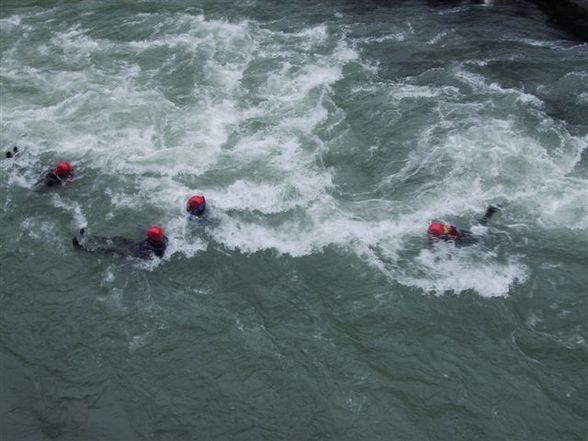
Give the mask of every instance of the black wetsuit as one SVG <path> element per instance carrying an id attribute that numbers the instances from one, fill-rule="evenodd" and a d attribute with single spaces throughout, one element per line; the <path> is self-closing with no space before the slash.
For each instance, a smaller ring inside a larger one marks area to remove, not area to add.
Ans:
<path id="1" fill-rule="evenodd" d="M 66 184 L 73 179 L 73 173 L 68 173 L 65 177 L 60 177 L 50 170 L 45 176 L 42 181 L 46 187 L 61 186 Z"/>
<path id="2" fill-rule="evenodd" d="M 450 239 L 448 240 L 453 240 L 457 246 L 465 246 L 472 245 L 478 242 L 479 238 L 472 233 L 471 231 L 467 230 L 455 230 L 459 233 L 458 234 L 457 238 Z"/>
<path id="3" fill-rule="evenodd" d="M 140 242 L 136 242 L 130 239 L 120 236 L 106 237 L 86 234 L 84 228 L 80 232 L 82 237 L 79 241 L 75 236 L 72 241 L 74 247 L 90 252 L 119 255 L 144 259 L 149 259 L 155 256 L 162 258 L 168 245 L 168 239 L 165 235 L 163 240 L 159 242 L 154 242 L 147 239 Z"/>
<path id="4" fill-rule="evenodd" d="M 147 239 L 135 244 L 131 247 L 132 255 L 138 257 L 145 259 L 151 258 L 154 256 L 161 258 L 163 257 L 168 243 L 168 238 L 164 236 L 163 240 L 159 242 L 153 242 Z"/>
<path id="5" fill-rule="evenodd" d="M 454 226 L 454 228 L 457 233 L 457 237 L 453 236 L 441 236 L 440 238 L 446 241 L 454 241 L 456 246 L 465 246 L 472 245 L 478 242 L 481 239 L 469 230 L 458 230 Z M 499 208 L 494 206 L 489 206 L 483 216 L 479 220 L 479 224 L 485 226 L 496 212 L 499 211 Z"/>
<path id="6" fill-rule="evenodd" d="M 479 221 L 479 224 L 485 226 L 490 220 L 495 213 L 500 210 L 500 205 L 496 206 L 489 206 L 486 211 L 485 213 Z"/>
<path id="7" fill-rule="evenodd" d="M 202 217 L 205 211 L 205 205 L 200 205 L 202 206 L 197 206 L 190 209 L 188 209 L 188 213 L 194 216 L 198 217 Z"/>

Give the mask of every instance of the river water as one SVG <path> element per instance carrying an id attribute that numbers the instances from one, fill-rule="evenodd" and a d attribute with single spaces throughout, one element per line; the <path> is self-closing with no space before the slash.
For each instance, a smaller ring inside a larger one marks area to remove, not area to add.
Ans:
<path id="1" fill-rule="evenodd" d="M 0 7 L 1 147 L 19 146 L 23 154 L 0 163 L 0 379 L 0 439 L 5 440 L 469 440 L 586 440 L 588 429 L 588 275 L 588 49 L 525 2 L 295 2 L 199 0 L 145 1 L 3 1 Z M 75 252 L 70 239 L 82 226 L 95 233 L 141 239 L 145 226 L 161 224 L 171 241 L 165 258 L 146 262 Z M 428 243 L 424 231 L 435 218 L 473 229 L 481 241 L 470 247 Z M 72 162 L 77 176 L 68 187 L 39 192 L 34 185 L 40 173 L 61 158 Z M 183 211 L 186 198 L 199 191 L 207 197 L 210 213 L 205 221 L 188 221 Z M 488 227 L 476 226 L 476 219 L 490 203 L 503 205 Z"/>

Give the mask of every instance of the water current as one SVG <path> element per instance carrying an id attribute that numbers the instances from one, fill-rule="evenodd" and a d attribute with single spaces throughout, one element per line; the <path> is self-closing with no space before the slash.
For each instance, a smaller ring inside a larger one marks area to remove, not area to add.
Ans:
<path id="1" fill-rule="evenodd" d="M 588 44 L 577 41 L 526 2 L 347 1 L 291 2 L 262 0 L 80 1 L 2 0 L 0 7 L 1 148 L 18 146 L 22 154 L 0 162 L 0 439 L 5 440 L 407 440 L 586 440 L 588 431 L 588 155 Z M 162 225 L 171 242 L 164 258 L 145 261 L 79 253 L 71 245 L 71 238 L 82 226 L 95 233 L 139 239 L 150 224 Z M 469 248 L 427 241 L 425 228 L 435 219 L 472 229 L 481 239 Z M 42 192 L 34 185 L 40 174 L 61 159 L 71 161 L 77 175 L 69 186 Z M 189 220 L 183 211 L 186 198 L 200 191 L 210 207 L 205 221 Z M 485 228 L 475 222 L 490 203 L 503 208 Z"/>

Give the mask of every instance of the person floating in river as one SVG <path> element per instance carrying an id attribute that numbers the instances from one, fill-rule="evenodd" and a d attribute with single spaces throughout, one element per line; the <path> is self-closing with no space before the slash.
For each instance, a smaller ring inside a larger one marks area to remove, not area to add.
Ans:
<path id="1" fill-rule="evenodd" d="M 107 237 L 87 234 L 83 227 L 80 231 L 80 240 L 76 237 L 72 238 L 72 243 L 75 248 L 90 252 L 116 255 L 124 257 L 132 257 L 144 259 L 150 259 L 156 256 L 160 258 L 164 256 L 168 243 L 168 239 L 164 234 L 163 229 L 157 225 L 153 225 L 145 231 L 145 239 L 139 242 L 120 236 Z"/>
<path id="2" fill-rule="evenodd" d="M 186 208 L 187 212 L 192 215 L 198 217 L 202 217 L 205 211 L 206 207 L 206 201 L 203 195 L 195 195 L 191 197 L 187 200 Z"/>
<path id="3" fill-rule="evenodd" d="M 443 240 L 444 241 L 451 241 L 460 246 L 470 245 L 475 243 L 480 239 L 470 231 L 466 230 L 462 230 L 460 231 L 453 225 L 440 222 L 432 222 L 428 228 L 428 236 L 433 241 Z M 485 226 L 496 212 L 500 210 L 499 206 L 489 206 L 484 215 L 479 219 L 479 224 Z"/>
<path id="4" fill-rule="evenodd" d="M 51 170 L 43 172 L 35 183 L 35 186 L 51 187 L 64 186 L 73 180 L 74 176 L 73 170 L 71 164 L 67 161 L 58 161 Z M 17 146 L 14 146 L 12 150 L 7 150 L 5 153 L 5 159 L 11 159 L 16 161 L 17 159 L 22 153 Z M 28 166 L 21 164 L 16 167 L 25 173 L 29 168 Z"/>
<path id="5" fill-rule="evenodd" d="M 73 180 L 74 175 L 73 170 L 70 163 L 66 161 L 58 161 L 55 167 L 38 180 L 37 184 L 42 184 L 46 187 L 62 186 L 66 185 Z"/>

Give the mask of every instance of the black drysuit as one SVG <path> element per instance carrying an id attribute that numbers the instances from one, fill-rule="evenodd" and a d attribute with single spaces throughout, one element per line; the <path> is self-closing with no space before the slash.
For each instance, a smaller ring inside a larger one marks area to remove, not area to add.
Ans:
<path id="1" fill-rule="evenodd" d="M 456 246 L 465 246 L 472 245 L 479 241 L 480 238 L 470 231 L 468 230 L 458 230 L 454 226 L 454 228 L 457 233 L 457 237 L 452 237 L 442 236 L 441 239 L 446 240 L 450 240 L 454 241 Z M 483 216 L 479 219 L 479 224 L 485 226 L 489 222 L 492 217 L 499 209 L 499 207 L 489 206 Z"/>
<path id="2" fill-rule="evenodd" d="M 127 238 L 119 236 L 107 237 L 92 235 L 87 235 L 83 229 L 80 232 L 82 237 L 79 241 L 75 236 L 72 241 L 74 247 L 90 252 L 109 254 L 147 259 L 157 256 L 161 258 L 164 254 L 168 243 L 168 239 L 165 235 L 163 240 L 158 242 L 151 241 L 147 239 L 137 242 Z"/>
<path id="3" fill-rule="evenodd" d="M 43 182 L 46 187 L 60 186 L 66 184 L 73 179 L 73 173 L 69 173 L 65 176 L 61 177 L 56 174 L 52 171 L 49 171 L 45 176 L 40 182 Z"/>

